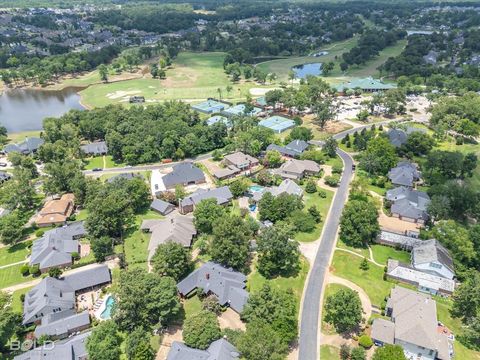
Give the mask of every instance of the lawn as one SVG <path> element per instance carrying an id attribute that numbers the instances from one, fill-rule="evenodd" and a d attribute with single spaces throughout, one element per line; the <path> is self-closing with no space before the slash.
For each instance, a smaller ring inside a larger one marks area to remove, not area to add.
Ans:
<path id="1" fill-rule="evenodd" d="M 128 264 L 131 265 L 135 264 L 145 269 L 147 268 L 148 251 L 148 247 L 150 236 L 150 234 L 146 233 L 139 229 L 140 226 L 143 220 L 150 219 L 162 219 L 163 217 L 159 214 L 155 212 L 149 210 L 145 214 L 137 215 L 136 218 L 136 228 L 130 232 L 124 241 L 124 248 L 125 258 Z"/>
<path id="2" fill-rule="evenodd" d="M 321 345 L 320 348 L 320 359 L 323 360 L 339 360 L 340 356 L 339 349 L 335 347 L 328 345 Z"/>
<path id="3" fill-rule="evenodd" d="M 6 265 L 19 262 L 25 259 L 29 253 L 26 242 L 22 242 L 12 246 L 0 248 L 0 266 Z"/>
<path id="4" fill-rule="evenodd" d="M 226 53 L 218 52 L 205 52 L 201 53 L 183 52 L 178 55 L 172 68 L 168 69 L 166 79 L 162 80 L 152 78 L 147 75 L 143 78 L 111 83 L 93 85 L 80 92 L 83 104 L 92 107 L 99 107 L 114 103 L 128 104 L 129 97 L 133 95 L 143 95 L 147 102 L 152 102 L 170 100 L 182 100 L 193 103 L 201 101 L 211 97 L 219 97 L 219 88 L 223 98 L 234 99 L 241 99 L 245 97 L 250 87 L 261 87 L 252 82 L 241 82 L 233 84 L 224 72 L 223 61 Z M 232 86 L 232 91 L 227 93 L 226 86 Z"/>
<path id="5" fill-rule="evenodd" d="M 28 288 L 21 289 L 16 291 L 12 293 L 12 308 L 14 312 L 21 313 L 23 312 L 23 303 L 22 303 L 20 298 L 22 294 L 25 294 L 33 288 L 34 287 L 26 287 Z"/>
<path id="6" fill-rule="evenodd" d="M 8 133 L 8 138 L 12 143 L 19 142 L 25 140 L 26 137 L 39 137 L 41 131 L 23 131 L 25 132 L 12 133 Z"/>
<path id="7" fill-rule="evenodd" d="M 364 289 L 373 304 L 380 307 L 384 301 L 385 297 L 390 294 L 390 289 L 396 285 L 392 282 L 384 281 L 383 278 L 384 268 L 370 264 L 369 269 L 365 271 L 360 269 L 360 264 L 363 258 L 341 251 L 335 251 L 333 261 L 331 266 L 332 270 L 335 275 L 349 280 Z"/>
<path id="8" fill-rule="evenodd" d="M 324 308 L 326 300 L 329 296 L 333 295 L 342 289 L 348 289 L 347 287 L 339 284 L 328 284 L 325 289 L 323 305 L 323 309 Z M 321 330 L 322 334 L 327 335 L 332 335 L 337 333 L 333 325 L 329 324 L 324 321 L 325 315 L 325 311 L 322 311 L 322 319 Z"/>
<path id="9" fill-rule="evenodd" d="M 373 256 L 376 262 L 386 265 L 389 258 L 397 260 L 404 263 L 410 263 L 410 253 L 406 251 L 398 250 L 392 247 L 376 244 L 371 246 L 372 250 Z"/>
<path id="10" fill-rule="evenodd" d="M 87 158 L 88 162 L 85 166 L 86 171 L 87 170 L 91 170 L 95 168 L 99 168 L 103 169 L 104 167 L 104 165 L 103 156 L 99 156 L 95 157 Z"/>
<path id="11" fill-rule="evenodd" d="M 184 301 L 183 306 L 185 314 L 186 319 L 187 318 L 201 311 L 202 309 L 202 303 L 200 299 L 199 299 L 197 295 L 194 295 Z"/>
<path id="12" fill-rule="evenodd" d="M 322 198 L 316 193 L 311 194 L 305 193 L 304 196 L 305 210 L 312 206 L 316 206 L 320 212 L 322 216 L 322 221 L 316 226 L 315 230 L 310 233 L 296 233 L 295 239 L 302 242 L 309 242 L 317 240 L 319 238 L 329 211 L 330 206 L 335 192 L 324 189 L 320 189 L 326 192 L 326 198 Z"/>
<path id="13" fill-rule="evenodd" d="M 301 265 L 300 269 L 298 273 L 295 277 L 283 278 L 285 277 L 278 277 L 274 279 L 269 280 L 264 277 L 256 270 L 255 263 L 254 264 L 253 270 L 248 277 L 247 286 L 248 291 L 252 293 L 260 290 L 265 283 L 269 282 L 272 287 L 277 288 L 283 290 L 291 289 L 295 295 L 297 302 L 297 311 L 298 311 L 303 291 L 303 289 L 308 272 L 309 268 L 309 264 L 303 257 L 301 260 Z"/>
<path id="14" fill-rule="evenodd" d="M 25 282 L 30 281 L 33 279 L 31 276 L 24 277 L 20 271 L 22 264 L 11 266 L 6 268 L 0 269 L 0 289 L 8 287 Z"/>

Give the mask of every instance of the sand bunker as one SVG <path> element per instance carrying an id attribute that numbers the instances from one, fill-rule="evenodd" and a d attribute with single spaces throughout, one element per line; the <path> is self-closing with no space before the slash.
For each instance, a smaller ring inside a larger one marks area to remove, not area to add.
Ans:
<path id="1" fill-rule="evenodd" d="M 262 96 L 266 94 L 269 91 L 274 90 L 279 88 L 251 88 L 249 91 L 252 96 Z"/>
<path id="2" fill-rule="evenodd" d="M 127 96 L 135 95 L 141 93 L 141 91 L 139 90 L 133 90 L 131 91 L 114 91 L 116 92 L 106 94 L 106 97 L 112 100 L 113 100 L 126 97 Z"/>

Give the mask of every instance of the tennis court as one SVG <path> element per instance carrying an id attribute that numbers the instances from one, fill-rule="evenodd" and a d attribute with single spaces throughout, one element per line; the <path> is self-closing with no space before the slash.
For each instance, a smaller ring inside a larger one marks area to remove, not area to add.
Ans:
<path id="1" fill-rule="evenodd" d="M 275 115 L 265 119 L 259 122 L 259 126 L 263 126 L 273 130 L 276 133 L 280 133 L 294 127 L 296 125 L 294 121 L 290 119 L 280 116 Z"/>

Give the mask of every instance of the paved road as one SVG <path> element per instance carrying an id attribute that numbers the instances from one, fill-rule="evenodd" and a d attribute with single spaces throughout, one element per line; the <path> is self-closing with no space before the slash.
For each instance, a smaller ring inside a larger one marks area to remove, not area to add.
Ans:
<path id="1" fill-rule="evenodd" d="M 170 163 L 162 163 L 142 165 L 121 167 L 111 168 L 105 168 L 100 171 L 86 170 L 82 171 L 86 175 L 95 175 L 100 176 L 104 174 L 115 173 L 129 173 L 143 171 L 153 170 L 171 167 L 179 162 L 172 162 Z M 200 161 L 208 159 L 212 157 L 211 153 L 206 153 L 191 159 L 185 159 L 185 161 Z"/>

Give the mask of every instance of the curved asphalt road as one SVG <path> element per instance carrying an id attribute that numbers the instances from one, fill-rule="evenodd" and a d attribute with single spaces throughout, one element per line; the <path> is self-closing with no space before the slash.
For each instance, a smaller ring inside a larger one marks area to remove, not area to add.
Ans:
<path id="1" fill-rule="evenodd" d="M 353 160 L 350 155 L 337 148 L 337 153 L 342 159 L 344 163 L 344 171 L 326 222 L 320 240 L 320 245 L 310 272 L 303 299 L 303 303 L 301 311 L 301 317 L 299 343 L 299 360 L 318 360 L 319 356 L 318 351 L 320 346 L 318 333 L 320 312 L 320 300 L 326 274 L 328 270 L 330 259 L 336 243 L 336 235 L 344 205 L 347 200 L 349 185 L 353 175 L 352 164 L 353 166 Z M 373 124 L 369 124 L 344 131 L 333 136 L 336 140 L 340 140 L 347 135 L 363 129 L 371 127 Z M 387 124 L 393 120 L 389 120 L 375 123 L 376 126 Z M 319 141 L 311 141 L 312 144 L 320 146 L 324 143 Z"/>

